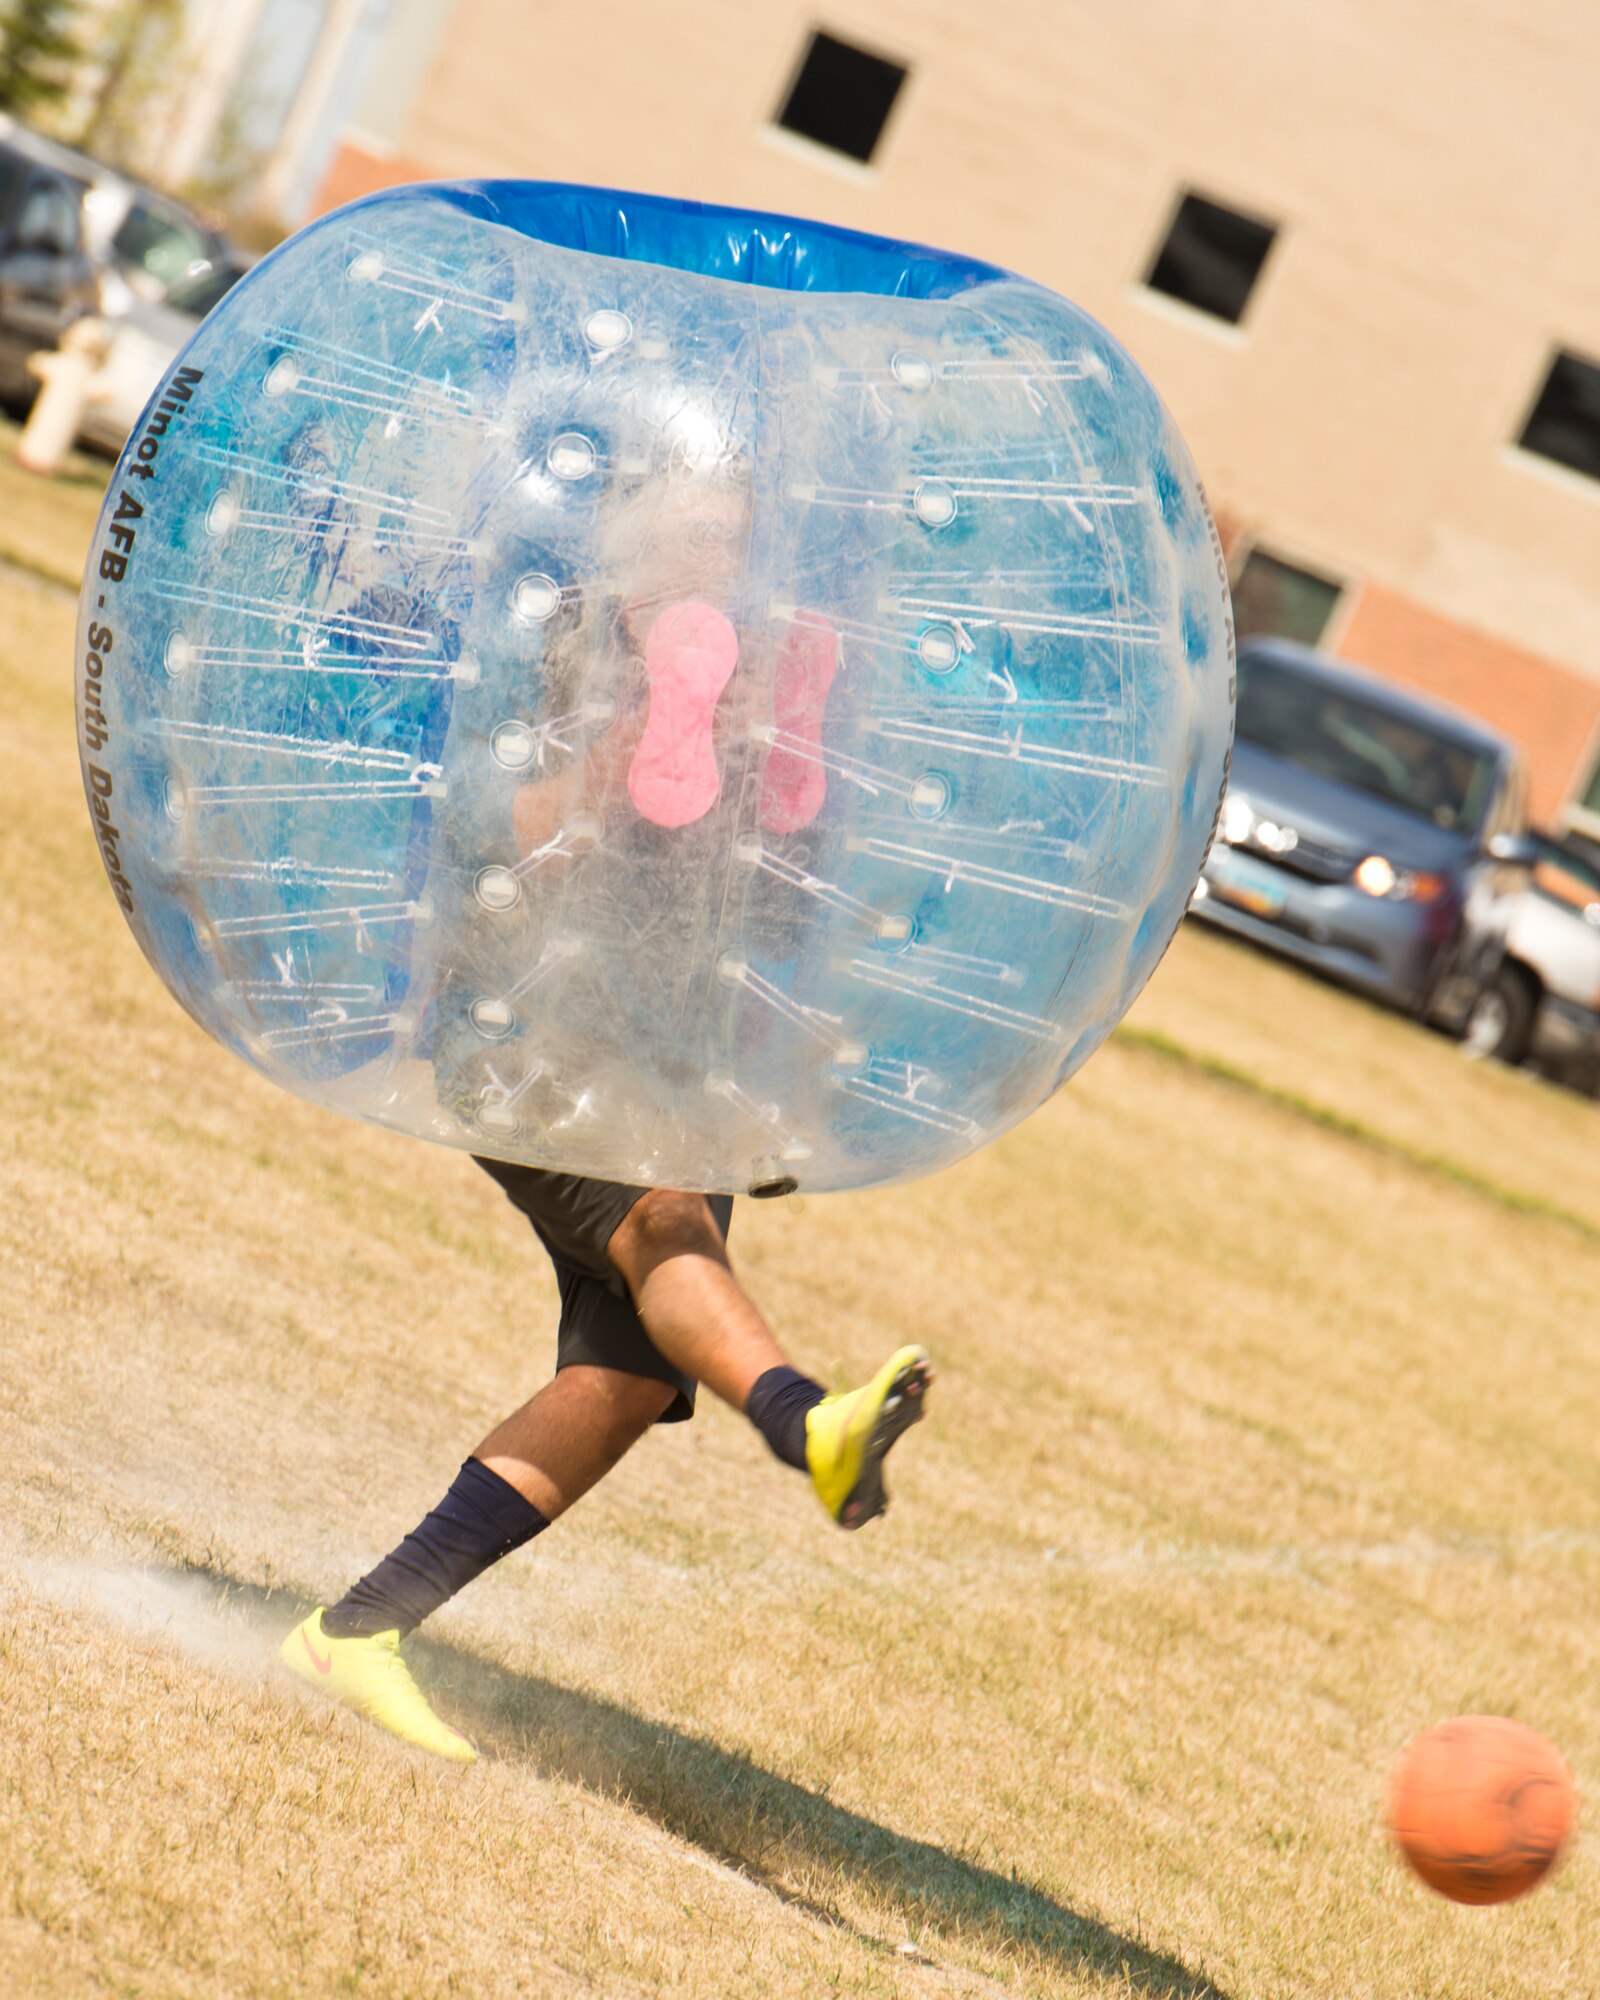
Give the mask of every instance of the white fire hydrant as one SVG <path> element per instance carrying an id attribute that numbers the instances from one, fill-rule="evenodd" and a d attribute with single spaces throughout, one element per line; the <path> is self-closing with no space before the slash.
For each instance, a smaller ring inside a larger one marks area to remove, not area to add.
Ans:
<path id="1" fill-rule="evenodd" d="M 58 473 L 77 436 L 84 409 L 91 396 L 93 381 L 109 349 L 114 329 L 102 318 L 90 316 L 75 321 L 63 334 L 59 349 L 38 351 L 29 358 L 28 370 L 43 383 L 15 446 L 14 459 L 27 470 L 43 474 Z"/>

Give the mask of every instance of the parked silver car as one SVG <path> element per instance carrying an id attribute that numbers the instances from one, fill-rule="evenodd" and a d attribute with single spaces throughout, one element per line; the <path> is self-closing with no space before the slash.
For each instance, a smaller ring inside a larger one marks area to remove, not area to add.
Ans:
<path id="1" fill-rule="evenodd" d="M 1529 885 L 1514 903 L 1504 959 L 1494 979 L 1480 994 L 1467 1021 L 1465 1040 L 1469 1052 L 1516 1063 L 1528 1061 L 1596 1095 L 1600 1095 L 1600 846 L 1577 837 L 1538 836 L 1537 858 Z"/>

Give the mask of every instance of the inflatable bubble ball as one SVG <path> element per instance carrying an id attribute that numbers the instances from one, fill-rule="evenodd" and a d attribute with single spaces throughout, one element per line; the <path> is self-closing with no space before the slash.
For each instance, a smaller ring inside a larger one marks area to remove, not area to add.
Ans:
<path id="1" fill-rule="evenodd" d="M 631 1183 L 753 1193 L 860 1186 L 928 1172 L 965 1154 L 1045 1100 L 1107 1035 L 1156 965 L 1185 909 L 1212 832 L 1233 729 L 1229 601 L 1213 527 L 1185 449 L 1150 384 L 1103 328 L 1054 293 L 989 265 L 790 219 L 571 187 L 489 182 L 396 189 L 320 219 L 256 267 L 201 326 L 135 429 L 111 481 L 84 581 L 78 671 L 80 749 L 92 819 L 112 887 L 145 953 L 199 1024 L 266 1075 L 317 1103 L 473 1152 Z"/>

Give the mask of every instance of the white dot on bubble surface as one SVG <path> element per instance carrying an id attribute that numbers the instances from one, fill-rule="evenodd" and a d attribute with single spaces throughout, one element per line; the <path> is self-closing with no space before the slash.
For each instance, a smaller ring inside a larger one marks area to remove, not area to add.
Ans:
<path id="1" fill-rule="evenodd" d="M 513 607 L 518 616 L 534 622 L 541 622 L 553 615 L 560 602 L 561 590 L 553 579 L 541 573 L 531 573 L 520 578 L 514 586 L 512 595 Z"/>
<path id="2" fill-rule="evenodd" d="M 230 532 L 236 523 L 239 515 L 239 503 L 235 494 L 223 489 L 214 496 L 208 508 L 205 520 L 206 531 L 214 536 L 223 536 Z"/>
<path id="3" fill-rule="evenodd" d="M 368 250 L 357 256 L 348 267 L 348 277 L 359 282 L 372 282 L 382 275 L 384 264 L 382 254 L 376 250 Z"/>
<path id="4" fill-rule="evenodd" d="M 584 852 L 598 845 L 604 832 L 602 821 L 595 814 L 581 811 L 571 815 L 563 829 L 563 837 L 569 849 L 574 852 Z"/>
<path id="5" fill-rule="evenodd" d="M 955 666 L 959 653 L 959 643 L 955 633 L 949 627 L 935 626 L 923 632 L 918 641 L 917 651 L 922 664 L 934 672 L 947 672 Z"/>
<path id="6" fill-rule="evenodd" d="M 185 816 L 187 809 L 187 800 L 183 785 L 178 781 L 170 778 L 165 781 L 163 791 L 163 802 L 166 813 L 174 822 L 180 822 Z"/>
<path id="7" fill-rule="evenodd" d="M 266 375 L 263 385 L 264 391 L 268 396 L 275 397 L 290 393 L 297 387 L 300 377 L 298 366 L 290 357 L 284 357 L 276 361 Z"/>
<path id="8" fill-rule="evenodd" d="M 509 721 L 497 726 L 490 739 L 491 753 L 497 763 L 507 770 L 522 769 L 534 755 L 535 741 L 532 730 L 523 722 Z"/>
<path id="9" fill-rule="evenodd" d="M 917 391 L 924 390 L 931 386 L 933 379 L 933 366 L 922 356 L 907 352 L 899 352 L 893 358 L 891 364 L 892 370 L 897 380 L 903 387 Z"/>
<path id="10" fill-rule="evenodd" d="M 622 347 L 631 337 L 633 330 L 631 321 L 625 313 L 615 309 L 600 309 L 591 314 L 585 324 L 585 336 L 593 347 L 603 352 Z"/>
<path id="11" fill-rule="evenodd" d="M 926 525 L 937 528 L 948 524 L 955 516 L 957 510 L 956 497 L 951 487 L 944 480 L 928 479 L 918 484 L 913 495 L 913 507 L 919 519 Z"/>
<path id="12" fill-rule="evenodd" d="M 501 912 L 511 908 L 518 901 L 521 892 L 519 882 L 510 869 L 496 865 L 481 870 L 474 883 L 474 893 L 481 906 L 493 912 Z"/>
<path id="13" fill-rule="evenodd" d="M 596 454 L 592 441 L 578 433 L 564 433 L 553 440 L 548 450 L 547 461 L 550 471 L 558 478 L 574 481 L 587 477 L 594 468 Z"/>
<path id="14" fill-rule="evenodd" d="M 917 781 L 913 786 L 909 801 L 911 809 L 918 817 L 936 818 L 947 808 L 950 798 L 949 782 L 939 773 L 930 773 Z"/>
<path id="15" fill-rule="evenodd" d="M 183 632 L 175 630 L 168 636 L 163 655 L 163 661 L 166 672 L 173 677 L 180 675 L 193 663 L 193 645 Z"/>
<path id="16" fill-rule="evenodd" d="M 477 1116 L 477 1121 L 481 1129 L 495 1135 L 513 1135 L 518 1129 L 518 1118 L 514 1108 L 503 1103 L 494 1102 L 480 1106 Z"/>
<path id="17" fill-rule="evenodd" d="M 879 941 L 886 945 L 899 945 L 909 941 L 914 927 L 913 920 L 908 914 L 896 913 L 883 916 L 876 928 L 876 935 Z"/>
<path id="18" fill-rule="evenodd" d="M 509 1032 L 513 1021 L 511 1008 L 503 999 L 483 998 L 474 1002 L 469 1010 L 470 1019 L 478 1032 L 488 1038 L 497 1039 Z"/>

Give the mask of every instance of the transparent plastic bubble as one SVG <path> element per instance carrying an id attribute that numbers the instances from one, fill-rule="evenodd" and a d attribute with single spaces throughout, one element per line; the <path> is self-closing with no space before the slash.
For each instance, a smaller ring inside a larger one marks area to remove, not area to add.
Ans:
<path id="1" fill-rule="evenodd" d="M 1151 386 L 1103 328 L 1058 296 L 1000 270 L 804 224 L 590 191 L 498 183 L 396 191 L 322 219 L 263 262 L 201 327 L 133 435 L 104 505 L 83 599 L 78 727 L 93 823 L 117 900 L 167 983 L 208 1031 L 289 1089 L 395 1129 L 578 1174 L 708 1189 L 852 1187 L 927 1172 L 963 1155 L 1040 1104 L 1105 1037 L 1151 972 L 1183 914 L 1211 833 L 1232 733 L 1232 631 L 1214 532 L 1185 450 Z"/>

